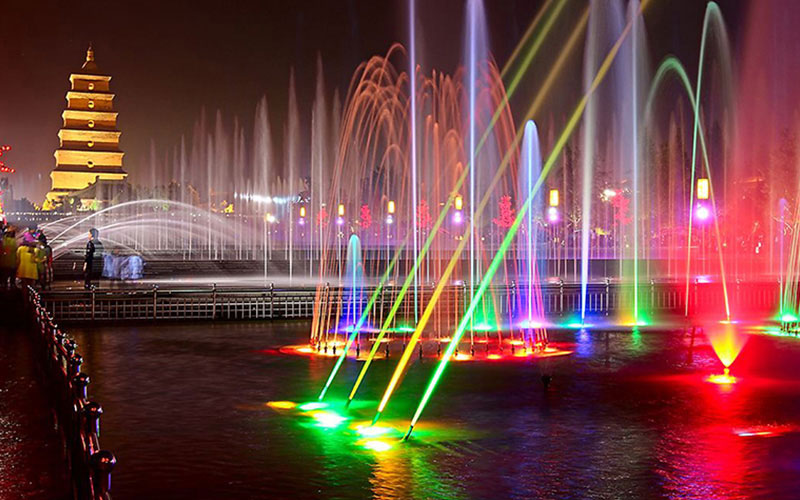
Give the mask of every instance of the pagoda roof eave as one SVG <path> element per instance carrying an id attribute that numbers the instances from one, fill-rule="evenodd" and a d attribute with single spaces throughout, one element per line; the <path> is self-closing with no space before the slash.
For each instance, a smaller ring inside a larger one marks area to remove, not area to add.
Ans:
<path id="1" fill-rule="evenodd" d="M 85 73 L 71 73 L 69 77 L 70 83 L 75 79 L 89 80 L 102 81 L 109 82 L 112 77 L 108 75 L 95 74 Z"/>

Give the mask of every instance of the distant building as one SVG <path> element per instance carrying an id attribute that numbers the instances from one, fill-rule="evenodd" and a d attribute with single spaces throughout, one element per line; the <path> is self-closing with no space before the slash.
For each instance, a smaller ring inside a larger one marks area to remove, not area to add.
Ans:
<path id="1" fill-rule="evenodd" d="M 95 198 L 101 192 L 115 192 L 119 190 L 108 188 L 110 184 L 126 185 L 127 174 L 123 168 L 123 153 L 119 147 L 120 132 L 117 128 L 117 114 L 113 109 L 114 94 L 110 90 L 110 76 L 101 73 L 95 61 L 93 49 L 90 45 L 87 51 L 86 60 L 79 71 L 70 75 L 71 89 L 66 93 L 67 107 L 62 114 L 63 124 L 59 134 L 60 146 L 54 153 L 56 165 L 51 173 L 52 189 L 47 195 L 43 209 L 51 210 L 60 205 L 67 196 L 80 203 L 78 208 L 91 209 L 111 200 Z M 101 190 L 85 188 L 101 180 L 107 189 Z"/>

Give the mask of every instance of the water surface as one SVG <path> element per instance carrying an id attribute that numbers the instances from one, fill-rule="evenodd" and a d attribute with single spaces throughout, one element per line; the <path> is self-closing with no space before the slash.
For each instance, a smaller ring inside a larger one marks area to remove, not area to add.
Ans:
<path id="1" fill-rule="evenodd" d="M 333 359 L 278 355 L 271 349 L 305 340 L 310 325 L 304 322 L 253 322 L 140 325 L 72 330 L 85 358 L 85 370 L 92 376 L 91 396 L 104 406 L 101 441 L 119 457 L 113 481 L 114 500 L 150 498 L 626 498 L 787 498 L 800 491 L 800 340 L 753 335 L 733 368 L 741 381 L 729 389 L 704 382 L 703 378 L 721 367 L 706 342 L 678 332 L 609 333 L 599 332 L 552 332 L 551 339 L 575 344 L 573 356 L 532 362 L 452 363 L 410 442 L 380 453 L 362 448 L 346 426 L 371 417 L 398 357 L 376 361 L 349 416 L 355 418 L 338 429 L 321 428 L 298 411 L 277 411 L 265 405 L 272 400 L 313 401 L 332 367 Z M 433 359 L 414 362 L 386 410 L 382 422 L 402 428 L 409 420 L 433 367 Z M 360 364 L 349 361 L 329 394 L 334 401 L 345 396 Z M 543 390 L 541 374 L 553 374 L 551 388 Z"/>

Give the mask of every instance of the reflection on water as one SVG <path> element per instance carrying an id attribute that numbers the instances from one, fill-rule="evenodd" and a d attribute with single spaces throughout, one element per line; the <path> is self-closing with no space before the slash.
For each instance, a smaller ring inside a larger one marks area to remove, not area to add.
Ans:
<path id="1" fill-rule="evenodd" d="M 678 332 L 563 332 L 551 334 L 555 341 L 575 343 L 574 355 L 531 362 L 453 363 L 409 443 L 399 443 L 395 434 L 404 431 L 434 365 L 429 359 L 413 363 L 380 422 L 396 430 L 385 436 L 361 436 L 354 427 L 370 420 L 398 358 L 376 361 L 352 409 L 333 413 L 345 419 L 317 418 L 289 404 L 268 406 L 268 401 L 313 402 L 335 360 L 275 354 L 274 347 L 300 342 L 308 333 L 307 323 L 248 323 L 105 327 L 91 331 L 72 329 L 86 357 L 85 368 L 92 377 L 91 395 L 104 404 L 102 442 L 119 456 L 113 484 L 114 499 L 271 497 L 408 498 L 696 498 L 789 497 L 800 488 L 800 341 L 754 335 L 731 369 L 740 381 L 729 388 L 706 383 L 703 378 L 722 369 L 707 341 Z M 350 360 L 328 394 L 333 405 L 345 398 L 359 366 Z M 542 389 L 541 374 L 554 374 L 549 390 Z"/>

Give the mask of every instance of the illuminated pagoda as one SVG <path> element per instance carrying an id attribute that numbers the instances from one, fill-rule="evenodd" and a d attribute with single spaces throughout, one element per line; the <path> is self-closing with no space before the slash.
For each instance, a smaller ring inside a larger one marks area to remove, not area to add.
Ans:
<path id="1" fill-rule="evenodd" d="M 52 188 L 46 197 L 44 209 L 53 209 L 64 201 L 66 196 L 77 194 L 82 208 L 86 209 L 108 200 L 100 200 L 95 197 L 98 190 L 86 190 L 90 185 L 115 183 L 125 185 L 127 174 L 123 169 L 123 153 L 119 147 L 120 132 L 117 128 L 117 114 L 113 109 L 114 94 L 110 90 L 111 76 L 102 74 L 95 62 L 94 52 L 91 45 L 87 49 L 86 60 L 79 71 L 70 75 L 70 90 L 66 93 L 67 107 L 62 113 L 63 125 L 59 132 L 60 147 L 54 153 L 56 165 L 51 174 Z M 96 193 L 87 198 L 86 193 Z"/>

